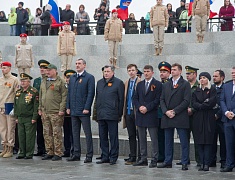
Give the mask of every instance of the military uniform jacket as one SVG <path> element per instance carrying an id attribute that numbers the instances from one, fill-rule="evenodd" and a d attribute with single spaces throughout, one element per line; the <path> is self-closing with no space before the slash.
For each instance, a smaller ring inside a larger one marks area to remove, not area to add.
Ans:
<path id="1" fill-rule="evenodd" d="M 16 50 L 15 66 L 18 68 L 31 68 L 33 65 L 32 49 L 32 45 L 28 44 L 19 44 L 15 46 Z"/>
<path id="2" fill-rule="evenodd" d="M 9 73 L 4 76 L 0 77 L 0 108 L 5 108 L 5 103 L 14 103 L 14 99 L 16 91 L 19 89 L 19 83 L 18 78 L 17 78 Z"/>
<path id="3" fill-rule="evenodd" d="M 37 89 L 39 91 L 40 91 L 40 87 L 42 79 L 43 78 L 39 77 L 35 79 L 33 83 L 33 87 Z"/>
<path id="4" fill-rule="evenodd" d="M 40 88 L 39 97 L 39 108 L 37 109 L 41 110 L 46 113 L 58 113 L 59 111 L 63 112 L 65 111 L 67 94 L 67 90 L 65 81 L 58 76 L 57 76 L 55 80 L 51 81 L 46 80 L 46 79 L 42 81 Z"/>
<path id="5" fill-rule="evenodd" d="M 31 86 L 30 85 L 26 91 L 25 92 L 22 88 L 18 90 L 17 90 L 14 101 L 14 116 L 15 114 L 16 118 L 21 117 L 32 117 L 33 120 L 37 120 L 38 118 L 38 112 L 39 98 L 39 94 L 37 90 Z"/>

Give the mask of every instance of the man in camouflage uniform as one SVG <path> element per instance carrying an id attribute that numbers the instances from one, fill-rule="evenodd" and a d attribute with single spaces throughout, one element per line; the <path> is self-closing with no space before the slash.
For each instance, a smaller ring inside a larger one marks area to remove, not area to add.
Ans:
<path id="1" fill-rule="evenodd" d="M 36 134 L 36 121 L 38 118 L 38 91 L 30 85 L 32 77 L 24 73 L 21 73 L 20 76 L 21 83 L 21 87 L 16 93 L 14 103 L 14 115 L 17 119 L 16 122 L 18 123 L 18 127 L 19 145 L 20 151 L 16 159 L 32 159 L 34 151 Z"/>
<path id="2" fill-rule="evenodd" d="M 38 116 L 37 123 L 37 148 L 38 150 L 36 154 L 33 155 L 37 156 L 41 156 L 46 153 L 45 148 L 45 147 L 43 135 L 43 128 L 42 123 L 41 116 Z M 38 64 L 40 68 L 40 71 L 41 77 L 36 78 L 33 83 L 33 87 L 40 91 L 40 87 L 42 80 L 45 80 L 46 76 L 46 68 L 50 63 L 47 61 L 42 59 L 38 61 Z"/>
<path id="3" fill-rule="evenodd" d="M 47 160 L 52 159 L 52 161 L 62 160 L 63 150 L 62 152 L 63 147 L 62 138 L 62 129 L 64 118 L 66 102 L 67 92 L 65 81 L 57 75 L 57 67 L 50 63 L 47 67 L 47 74 L 48 78 L 44 81 L 43 80 L 40 87 L 39 98 L 39 104 L 38 113 L 42 116 L 43 130 L 44 137 L 47 154 L 41 160 Z"/>
<path id="4" fill-rule="evenodd" d="M 0 157 L 6 157 L 4 158 L 12 157 L 13 155 L 13 148 L 15 141 L 15 127 L 16 125 L 14 116 L 5 113 L 5 104 L 8 103 L 14 103 L 14 100 L 15 94 L 19 86 L 19 82 L 17 78 L 11 74 L 11 63 L 7 62 L 2 62 L 1 66 L 3 75 L 0 79 L 0 127 L 1 143 L 3 147 L 3 151 L 4 152 L 0 153 Z"/>

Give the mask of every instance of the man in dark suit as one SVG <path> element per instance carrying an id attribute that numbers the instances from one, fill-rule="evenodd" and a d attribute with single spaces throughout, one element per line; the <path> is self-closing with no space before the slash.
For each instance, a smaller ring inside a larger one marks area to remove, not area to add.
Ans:
<path id="1" fill-rule="evenodd" d="M 135 119 L 134 106 L 132 100 L 135 93 L 136 87 L 137 85 L 141 80 L 137 75 L 138 70 L 136 65 L 134 64 L 129 64 L 127 67 L 127 72 L 130 78 L 125 82 L 125 90 L 124 99 L 123 118 L 123 128 L 127 128 L 129 139 L 129 145 L 130 151 L 129 158 L 123 160 L 126 160 L 125 165 L 130 165 L 136 162 L 137 153 L 138 153 L 138 159 L 137 161 L 140 160 L 140 155 L 139 149 L 140 151 L 139 145 L 139 141 L 137 141 L 138 135 L 137 136 L 137 131 L 135 123 Z M 137 152 L 137 147 L 138 147 L 138 151 Z"/>
<path id="2" fill-rule="evenodd" d="M 86 61 L 80 58 L 76 62 L 76 70 L 78 72 L 69 77 L 70 79 L 68 87 L 68 91 L 66 108 L 67 115 L 71 114 L 72 128 L 73 139 L 74 149 L 74 153 L 71 157 L 66 160 L 69 161 L 80 161 L 81 152 L 80 133 L 81 129 L 81 125 L 82 125 L 86 137 L 87 153 L 85 158 L 84 163 L 91 163 L 93 155 L 93 145 L 91 127 L 90 117 L 91 113 L 91 108 L 93 101 L 95 93 L 95 80 L 94 76 L 90 74 L 85 70 L 86 66 Z"/>
<path id="3" fill-rule="evenodd" d="M 142 81 L 137 85 L 135 94 L 133 98 L 134 106 L 135 104 L 136 118 L 136 125 L 138 129 L 138 130 L 140 145 L 141 160 L 134 164 L 134 166 L 146 166 L 148 165 L 147 154 L 147 129 L 148 129 L 152 143 L 152 158 L 151 162 L 149 166 L 150 168 L 157 167 L 158 153 L 158 137 L 157 139 L 158 129 L 159 123 L 157 114 L 158 112 L 158 108 L 160 103 L 160 99 L 162 87 L 162 84 L 153 77 L 154 72 L 153 71 L 153 67 L 150 65 L 146 65 L 144 68 L 144 72 L 145 80 Z"/>
<path id="4" fill-rule="evenodd" d="M 158 132 L 158 143 L 159 149 L 158 162 L 164 162 L 165 156 L 165 138 L 164 129 L 161 128 L 161 119 L 163 115 L 162 112 L 161 108 L 159 105 L 158 112 L 159 123 Z M 160 76 L 162 84 L 163 84 L 169 81 L 169 79 L 171 72 L 171 65 L 167 62 L 164 61 L 159 63 L 158 68 L 160 72 Z"/>
<path id="5" fill-rule="evenodd" d="M 97 114 L 97 119 L 99 126 L 99 132 L 100 144 L 102 152 L 102 159 L 96 162 L 97 164 L 108 163 L 111 165 L 115 165 L 118 158 L 119 152 L 118 128 L 118 123 L 121 119 L 123 114 L 124 96 L 124 82 L 114 76 L 114 66 L 106 65 L 103 72 L 103 78 L 97 82 L 96 93 L 96 105 L 95 103 Z M 110 145 L 108 144 L 110 140 Z M 109 152 L 110 146 L 111 148 Z"/>
<path id="6" fill-rule="evenodd" d="M 189 83 L 181 77 L 182 70 L 182 66 L 177 63 L 172 65 L 171 71 L 172 77 L 168 82 L 163 84 L 161 99 L 160 103 L 163 114 L 161 123 L 161 127 L 165 129 L 165 159 L 162 164 L 157 167 L 160 168 L 172 168 L 173 155 L 174 135 L 174 129 L 176 128 L 179 135 L 182 151 L 181 161 L 182 163 L 182 170 L 188 170 L 187 164 L 188 162 L 189 146 L 187 132 L 188 134 L 189 124 L 188 108 L 190 103 L 191 97 L 191 88 Z"/>
<path id="7" fill-rule="evenodd" d="M 232 69 L 231 73 L 232 75 L 232 81 L 228 82 L 229 83 L 224 84 L 223 89 L 221 95 L 220 103 L 223 117 L 222 118 L 222 122 L 224 122 L 224 127 L 226 146 L 226 164 L 225 168 L 222 169 L 221 172 L 231 172 L 233 169 L 235 165 L 234 155 L 235 149 L 235 65 Z"/>
<path id="8" fill-rule="evenodd" d="M 221 70 L 216 70 L 213 74 L 213 79 L 214 85 L 216 89 L 217 95 L 217 103 L 215 108 L 214 109 L 215 116 L 216 120 L 216 127 L 213 145 L 212 147 L 210 167 L 216 167 L 217 155 L 217 146 L 218 138 L 219 136 L 220 148 L 220 158 L 221 168 L 222 170 L 225 166 L 226 160 L 226 147 L 225 140 L 224 127 L 224 123 L 221 121 L 222 117 L 222 112 L 220 106 L 220 96 L 223 88 L 224 82 L 223 82 L 225 78 L 225 73 Z"/>

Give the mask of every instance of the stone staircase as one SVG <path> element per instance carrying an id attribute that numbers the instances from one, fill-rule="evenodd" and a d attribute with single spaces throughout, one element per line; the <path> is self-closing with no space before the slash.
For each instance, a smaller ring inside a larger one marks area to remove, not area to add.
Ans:
<path id="1" fill-rule="evenodd" d="M 221 69 L 225 71 L 226 76 L 226 80 L 230 80 L 230 68 L 235 65 L 234 57 L 235 53 L 234 45 L 235 43 L 235 32 L 215 32 L 206 34 L 204 43 L 200 44 L 196 43 L 196 35 L 193 33 L 165 34 L 165 44 L 162 56 L 154 56 L 153 35 L 151 34 L 131 35 L 124 35 L 123 40 L 120 44 L 118 54 L 118 66 L 121 67 L 115 71 L 115 76 L 125 81 L 128 77 L 126 70 L 126 66 L 131 63 L 136 63 L 141 71 L 146 64 L 154 65 L 155 70 L 155 77 L 159 79 L 158 63 L 162 61 L 166 61 L 170 63 L 180 63 L 183 67 L 187 65 L 200 68 L 199 73 L 202 71 L 207 71 L 212 74 L 217 69 Z M 97 81 L 102 77 L 101 68 L 108 63 L 108 46 L 106 41 L 105 43 L 103 36 L 76 36 L 78 55 L 74 58 L 73 63 L 75 66 L 75 59 L 82 56 L 87 62 L 87 71 L 94 75 Z M 60 67 L 60 60 L 56 53 L 57 45 L 57 36 L 51 36 L 49 37 L 29 37 L 29 43 L 33 45 L 34 68 L 33 66 L 31 73 L 32 77 L 39 77 L 39 69 L 36 62 L 41 59 L 45 59 Z M 19 41 L 19 37 L 1 36 L 0 51 L 2 51 L 3 61 L 11 61 L 14 65 L 15 51 L 15 46 Z M 120 123 L 119 132 L 121 138 L 120 142 L 120 155 L 128 155 L 127 129 L 122 130 L 122 123 Z M 97 139 L 98 131 L 97 122 L 92 122 L 92 129 L 94 136 L 95 152 L 99 154 L 98 137 Z M 179 158 L 179 151 L 180 146 L 176 143 L 175 151 L 177 151 L 175 158 Z M 12 72 L 17 72 L 14 66 Z M 192 155 L 191 160 L 195 159 Z M 183 75 L 186 73 L 183 70 Z"/>

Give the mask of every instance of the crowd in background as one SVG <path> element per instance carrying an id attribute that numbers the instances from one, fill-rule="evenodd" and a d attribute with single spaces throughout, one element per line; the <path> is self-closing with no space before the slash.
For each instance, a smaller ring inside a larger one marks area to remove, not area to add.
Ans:
<path id="1" fill-rule="evenodd" d="M 23 8 L 24 3 L 19 1 L 18 8 L 12 7 L 8 15 L 6 15 L 4 11 L 0 11 L 0 22 L 8 22 L 11 28 L 10 35 L 12 36 L 21 34 L 19 32 L 27 33 L 29 35 L 36 35 L 36 36 L 52 34 L 57 35 L 59 30 L 58 28 L 62 26 L 54 22 L 49 18 L 51 7 L 49 5 L 42 7 L 38 7 L 35 11 L 31 12 L 30 8 Z M 189 3 L 186 3 L 186 0 L 180 0 L 180 6 L 174 12 L 171 2 L 166 5 L 168 11 L 169 19 L 169 24 L 166 33 L 185 32 L 191 32 L 192 15 L 189 15 Z M 76 14 L 71 8 L 71 5 L 67 4 L 64 10 L 59 6 L 60 16 L 60 22 L 69 21 L 71 25 L 71 30 L 75 32 L 78 35 L 90 35 L 90 29 L 89 24 L 91 20 L 89 13 L 85 11 L 85 5 L 79 5 L 79 10 Z M 104 34 L 104 27 L 107 20 L 111 17 L 110 8 L 110 4 L 109 0 L 102 0 L 98 6 L 95 10 L 93 18 L 96 22 L 97 20 L 96 33 L 98 35 Z M 221 31 L 233 31 L 233 24 L 234 8 L 230 1 L 231 0 L 225 0 L 224 5 L 220 8 L 219 15 L 221 27 Z M 139 30 L 141 27 L 137 25 L 140 21 L 135 19 L 134 13 L 129 13 L 129 19 L 123 20 L 123 27 L 126 28 L 127 34 L 139 34 Z M 150 18 L 150 12 L 147 13 L 145 17 L 144 33 L 152 33 L 149 22 Z M 74 28 L 73 24 L 77 24 L 77 28 Z M 54 30 L 52 32 L 48 32 L 50 28 Z M 117 4 L 116 9 L 118 9 L 121 7 Z"/>

